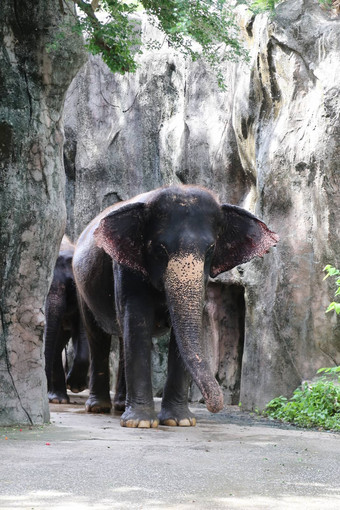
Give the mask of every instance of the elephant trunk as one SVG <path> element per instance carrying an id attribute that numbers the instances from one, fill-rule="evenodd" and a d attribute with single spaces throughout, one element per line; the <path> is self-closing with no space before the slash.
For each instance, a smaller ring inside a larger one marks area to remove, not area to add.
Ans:
<path id="1" fill-rule="evenodd" d="M 204 300 L 204 259 L 198 255 L 190 253 L 189 254 L 173 256 L 169 261 L 165 276 L 165 285 L 170 313 L 178 347 L 187 369 L 201 391 L 209 411 L 215 413 L 223 409 L 223 395 L 221 389 L 213 375 L 202 351 L 201 341 L 202 331 L 202 316 Z"/>

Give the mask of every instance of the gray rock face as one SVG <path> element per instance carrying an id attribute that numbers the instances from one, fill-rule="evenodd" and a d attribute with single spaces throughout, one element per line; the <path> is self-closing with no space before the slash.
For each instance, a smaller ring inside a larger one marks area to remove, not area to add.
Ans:
<path id="1" fill-rule="evenodd" d="M 324 310 L 332 295 L 323 279 L 322 269 L 328 261 L 339 266 L 340 233 L 338 220 L 340 208 L 340 107 L 339 103 L 340 63 L 338 56 L 340 47 L 340 19 L 331 19 L 314 1 L 302 2 L 285 2 L 278 7 L 276 21 L 267 21 L 260 17 L 246 26 L 252 53 L 252 63 L 248 70 L 238 69 L 238 86 L 235 91 L 233 123 L 243 166 L 256 174 L 256 203 L 255 212 L 271 225 L 281 239 L 276 251 L 261 261 L 256 261 L 246 266 L 243 280 L 246 290 L 246 330 L 241 382 L 241 399 L 247 407 L 262 406 L 274 395 L 287 394 L 304 379 L 313 376 L 318 368 L 340 362 L 340 329 L 335 316 L 325 316 Z"/>
<path id="2" fill-rule="evenodd" d="M 48 420 L 49 414 L 43 358 L 43 334 L 44 320 L 43 307 L 66 220 L 64 197 L 65 178 L 62 163 L 63 132 L 62 113 L 65 94 L 73 77 L 83 62 L 83 50 L 81 38 L 72 35 L 70 27 L 65 29 L 67 35 L 62 46 L 48 54 L 47 47 L 52 43 L 62 24 L 70 18 L 51 0 L 36 1 L 33 9 L 31 2 L 22 1 L 18 10 L 14 2 L 2 2 L 0 13 L 0 254 L 0 425 L 42 423 Z"/>
<path id="3" fill-rule="evenodd" d="M 225 64 L 226 93 L 218 89 L 214 75 L 201 62 L 187 63 L 164 44 L 160 52 L 148 52 L 141 57 L 139 69 L 135 75 L 113 76 L 100 59 L 91 57 L 70 87 L 65 106 L 67 192 L 69 217 L 68 233 L 74 240 L 96 213 L 110 204 L 162 185 L 177 182 L 200 184 L 214 190 L 221 200 L 245 207 L 261 217 L 281 238 L 279 245 L 262 259 L 257 259 L 217 278 L 208 288 L 204 321 L 204 340 L 208 356 L 223 387 L 227 403 L 236 403 L 240 400 L 245 408 L 263 407 L 274 396 L 291 393 L 303 379 L 313 376 L 318 368 L 340 363 L 340 341 L 339 318 L 323 313 L 334 292 L 330 282 L 323 282 L 322 269 L 326 263 L 340 266 L 339 206 L 340 202 L 340 116 L 339 93 L 340 69 L 340 19 L 332 17 L 311 0 L 298 2 L 291 0 L 279 5 L 275 19 L 262 15 L 252 19 L 241 5 L 240 16 L 251 57 L 250 64 Z M 143 21 L 143 37 L 148 38 L 153 29 Z M 156 393 L 160 391 L 162 380 L 157 376 Z M 200 398 L 194 388 L 191 397 Z"/>

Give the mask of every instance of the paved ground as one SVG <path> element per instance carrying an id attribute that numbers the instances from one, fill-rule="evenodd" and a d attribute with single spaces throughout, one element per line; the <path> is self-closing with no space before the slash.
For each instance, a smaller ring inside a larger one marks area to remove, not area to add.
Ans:
<path id="1" fill-rule="evenodd" d="M 279 427 L 263 419 L 254 418 L 233 408 L 213 416 L 201 405 L 193 407 L 199 422 L 195 428 L 181 428 L 161 427 L 152 430 L 120 428 L 118 415 L 86 415 L 83 409 L 84 396 L 71 397 L 73 404 L 68 406 L 51 406 L 51 425 L 30 429 L 0 429 L 0 509 L 99 510 L 105 509 L 132 510 L 216 510 L 220 509 L 261 510 L 269 509 L 282 510 L 340 510 L 340 434 Z"/>

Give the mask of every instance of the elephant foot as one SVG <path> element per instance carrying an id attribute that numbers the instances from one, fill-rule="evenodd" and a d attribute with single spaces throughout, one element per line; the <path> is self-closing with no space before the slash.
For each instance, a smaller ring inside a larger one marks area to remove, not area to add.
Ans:
<path id="1" fill-rule="evenodd" d="M 145 407 L 140 406 L 136 407 L 129 406 L 122 415 L 120 423 L 122 427 L 135 428 L 157 428 L 159 424 L 159 421 L 155 412 L 153 408 Z"/>
<path id="2" fill-rule="evenodd" d="M 67 378 L 67 389 L 71 390 L 74 393 L 78 393 L 88 388 L 88 380 L 87 376 L 83 377 L 77 377 L 75 376 L 71 373 Z"/>
<path id="3" fill-rule="evenodd" d="M 168 407 L 162 405 L 162 409 L 158 416 L 161 425 L 172 426 L 177 426 L 188 427 L 196 425 L 196 418 L 186 405 L 182 406 L 166 406 Z"/>
<path id="4" fill-rule="evenodd" d="M 110 413 L 111 411 L 112 405 L 110 399 L 102 399 L 97 397 L 91 396 L 90 396 L 86 402 L 85 404 L 85 408 L 86 412 L 91 413 Z"/>
<path id="5" fill-rule="evenodd" d="M 83 391 L 88 388 L 88 385 L 86 384 L 81 385 L 77 384 L 78 385 L 67 384 L 67 389 L 68 389 L 73 393 L 79 393 Z"/>
<path id="6" fill-rule="evenodd" d="M 125 411 L 126 405 L 126 393 L 118 390 L 116 390 L 113 401 L 115 410 L 121 412 Z"/>
<path id="7" fill-rule="evenodd" d="M 48 395 L 49 403 L 58 404 L 69 404 L 69 398 L 67 394 L 62 392 L 48 392 Z"/>
<path id="8" fill-rule="evenodd" d="M 115 397 L 114 398 L 114 409 L 117 411 L 121 412 L 125 411 L 126 406 L 125 403 L 125 399 L 123 400 Z"/>

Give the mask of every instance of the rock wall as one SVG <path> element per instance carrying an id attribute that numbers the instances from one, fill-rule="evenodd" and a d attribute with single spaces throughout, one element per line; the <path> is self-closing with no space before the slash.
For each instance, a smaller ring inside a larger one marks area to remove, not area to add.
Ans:
<path id="1" fill-rule="evenodd" d="M 195 183 L 212 188 L 222 201 L 238 204 L 254 212 L 280 235 L 281 241 L 269 254 L 222 275 L 210 284 L 207 294 L 204 337 L 207 353 L 224 390 L 227 403 L 236 403 L 240 400 L 245 408 L 263 407 L 268 400 L 280 394 L 288 395 L 304 379 L 312 377 L 318 368 L 340 363 L 340 338 L 339 321 L 334 315 L 326 317 L 324 311 L 334 292 L 330 282 L 323 282 L 322 268 L 328 263 L 340 266 L 339 206 L 340 202 L 339 134 L 340 126 L 339 79 L 340 19 L 332 17 L 312 0 L 290 0 L 279 5 L 275 19 L 264 15 L 253 17 L 241 5 L 239 14 L 251 58 L 250 64 L 224 64 L 227 92 L 218 89 L 214 75 L 201 62 L 187 63 L 163 42 L 162 51 L 142 54 L 138 73 L 124 76 L 112 75 L 100 59 L 91 57 L 71 85 L 65 105 L 67 196 L 69 216 L 68 234 L 75 239 L 90 219 L 106 206 L 146 190 L 174 182 Z M 155 31 L 142 20 L 143 37 L 147 39 Z M 192 398 L 199 397 L 193 389 Z"/>
<path id="2" fill-rule="evenodd" d="M 304 379 L 312 377 L 318 368 L 340 362 L 340 336 L 339 323 L 334 316 L 325 317 L 324 310 L 332 296 L 323 280 L 322 270 L 327 262 L 340 265 L 340 234 L 338 217 L 340 210 L 340 111 L 339 96 L 340 74 L 340 18 L 333 19 L 313 1 L 296 1 L 279 4 L 276 19 L 267 21 L 260 17 L 248 22 L 246 29 L 253 59 L 249 70 L 239 69 L 235 92 L 233 120 L 242 165 L 256 175 L 256 213 L 267 221 L 282 238 L 275 253 L 247 266 L 243 280 L 246 290 L 246 333 L 241 382 L 241 399 L 247 407 L 262 406 L 274 395 L 288 393 Z"/>
<path id="3" fill-rule="evenodd" d="M 0 269 L 0 425 L 44 423 L 49 419 L 47 392 L 43 355 L 44 303 L 66 221 L 66 212 L 64 202 L 65 177 L 62 164 L 63 136 L 62 112 L 65 95 L 71 81 L 84 61 L 82 40 L 71 32 L 72 18 L 54 0 L 22 1 L 19 8 L 14 1 L 6 0 L 1 4 L 0 16 Z M 55 41 L 64 22 L 65 39 L 62 45 L 48 53 L 46 48 Z"/>

